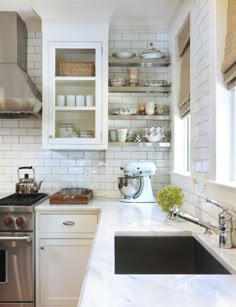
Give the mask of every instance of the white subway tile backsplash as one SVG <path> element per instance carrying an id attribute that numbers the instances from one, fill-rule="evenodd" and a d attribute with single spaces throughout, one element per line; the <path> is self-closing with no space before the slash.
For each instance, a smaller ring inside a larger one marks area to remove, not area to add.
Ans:
<path id="1" fill-rule="evenodd" d="M 156 39 L 156 34 L 154 33 L 140 33 L 139 36 L 139 41 L 146 41 L 144 42 L 149 41 L 153 41 L 153 43 Z"/>
<path id="2" fill-rule="evenodd" d="M 31 62 L 41 62 L 42 60 L 42 54 L 38 53 L 40 54 L 28 54 L 28 61 Z"/>
<path id="3" fill-rule="evenodd" d="M 131 48 L 141 49 L 145 49 L 148 48 L 148 44 L 145 40 L 144 42 L 140 41 L 132 41 L 131 44 Z"/>
<path id="4" fill-rule="evenodd" d="M 37 137 L 35 137 L 35 144 L 31 143 L 33 144 L 28 144 L 27 146 L 27 150 L 32 151 L 41 151 L 42 149 L 42 142 L 40 142 L 36 144 L 37 140 Z"/>
<path id="5" fill-rule="evenodd" d="M 131 42 L 127 41 L 115 41 L 114 47 L 117 49 L 127 49 L 134 48 L 131 44 Z"/>
<path id="6" fill-rule="evenodd" d="M 45 159 L 44 162 L 44 166 L 58 167 L 60 164 L 60 160 L 58 159 Z"/>
<path id="7" fill-rule="evenodd" d="M 2 127 L 5 128 L 17 128 L 18 126 L 18 121 L 10 120 L 9 121 L 3 120 L 2 123 Z"/>
<path id="8" fill-rule="evenodd" d="M 0 132 L 2 136 L 9 135 L 11 135 L 11 129 L 9 128 L 1 128 Z"/>
<path id="9" fill-rule="evenodd" d="M 21 144 L 34 144 L 35 142 L 35 137 L 33 136 L 20 136 L 19 139 Z"/>
<path id="10" fill-rule="evenodd" d="M 139 34 L 137 33 L 124 33 L 123 36 L 123 40 L 126 41 L 138 41 L 139 39 Z"/>
<path id="11" fill-rule="evenodd" d="M 130 159 L 130 152 L 118 152 L 118 151 L 114 153 L 114 159 Z"/>
<path id="12" fill-rule="evenodd" d="M 33 39 L 36 37 L 36 32 L 34 32 L 28 31 L 27 36 L 28 36 L 28 40 Z"/>
<path id="13" fill-rule="evenodd" d="M 19 127 L 22 128 L 35 128 L 36 122 L 37 121 L 31 120 L 20 120 L 19 123 Z"/>
<path id="14" fill-rule="evenodd" d="M 66 166 L 70 167 L 71 166 L 76 166 L 76 160 L 70 159 L 66 159 L 68 160 L 60 160 L 60 166 Z"/>
<path id="15" fill-rule="evenodd" d="M 25 144 L 12 144 L 11 147 L 13 151 L 26 151 L 27 149 L 27 145 Z"/>
<path id="16" fill-rule="evenodd" d="M 19 143 L 19 137 L 17 136 L 4 136 L 2 142 L 5 144 L 14 144 Z"/>
<path id="17" fill-rule="evenodd" d="M 28 160 L 28 164 L 33 166 L 35 168 L 37 166 L 44 166 L 44 160 L 42 159 L 38 159 L 37 157 L 34 159 L 26 159 Z"/>
<path id="18" fill-rule="evenodd" d="M 123 33 L 110 33 L 109 37 L 110 41 L 109 43 L 110 45 L 112 41 L 122 41 L 122 37 L 123 39 L 122 34 Z M 109 47 L 111 48 L 111 44 Z"/>

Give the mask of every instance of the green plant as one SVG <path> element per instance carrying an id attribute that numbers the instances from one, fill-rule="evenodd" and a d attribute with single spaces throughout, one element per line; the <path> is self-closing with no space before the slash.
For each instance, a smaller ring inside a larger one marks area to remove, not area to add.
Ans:
<path id="1" fill-rule="evenodd" d="M 183 205 L 184 195 L 181 188 L 178 187 L 173 185 L 168 185 L 166 186 L 156 194 L 157 198 L 157 201 L 163 210 L 163 211 L 167 212 L 175 205 L 179 206 L 180 207 Z"/>

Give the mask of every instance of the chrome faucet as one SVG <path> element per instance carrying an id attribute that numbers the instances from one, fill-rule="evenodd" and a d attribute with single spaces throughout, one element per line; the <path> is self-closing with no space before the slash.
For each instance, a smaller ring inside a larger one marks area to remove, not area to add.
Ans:
<path id="1" fill-rule="evenodd" d="M 203 221 L 190 214 L 179 209 L 176 205 L 169 211 L 168 218 L 172 219 L 176 219 L 178 216 L 186 220 L 196 224 L 205 228 L 206 229 L 204 233 L 211 233 L 213 232 L 219 235 L 219 247 L 222 248 L 232 248 L 232 233 L 233 229 L 232 214 L 228 212 L 228 209 L 227 209 L 215 202 L 213 202 L 208 198 L 206 201 L 211 203 L 219 207 L 223 210 L 218 216 L 218 227 L 217 227 L 213 225 L 208 222 Z"/>

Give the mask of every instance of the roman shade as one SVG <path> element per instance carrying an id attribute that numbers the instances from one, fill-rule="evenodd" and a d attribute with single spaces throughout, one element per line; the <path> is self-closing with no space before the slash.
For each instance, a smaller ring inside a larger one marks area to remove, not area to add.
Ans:
<path id="1" fill-rule="evenodd" d="M 188 17 L 181 32 L 178 37 L 178 50 L 180 58 L 182 56 L 184 52 L 186 47 L 188 44 L 190 40 L 190 17 Z"/>
<path id="2" fill-rule="evenodd" d="M 180 80 L 179 97 L 178 105 L 180 116 L 181 118 L 185 116 L 186 114 L 190 112 L 190 18 L 188 18 L 178 38 L 178 49 L 179 55 L 181 58 Z"/>
<path id="3" fill-rule="evenodd" d="M 224 83 L 227 85 L 228 89 L 233 89 L 236 85 L 236 0 L 228 0 L 228 4 L 227 25 L 227 31 L 225 43 L 225 51 L 224 60 L 222 66 L 222 70 L 221 68 L 224 78 Z"/>

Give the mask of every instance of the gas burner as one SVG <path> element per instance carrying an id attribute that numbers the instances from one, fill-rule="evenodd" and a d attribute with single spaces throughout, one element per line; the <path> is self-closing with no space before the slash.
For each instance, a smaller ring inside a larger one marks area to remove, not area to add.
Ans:
<path id="1" fill-rule="evenodd" d="M 15 193 L 1 199 L 0 200 L 0 206 L 31 206 L 37 203 L 41 200 L 42 201 L 48 197 L 48 195 L 44 193 L 40 193 L 22 194 Z"/>

